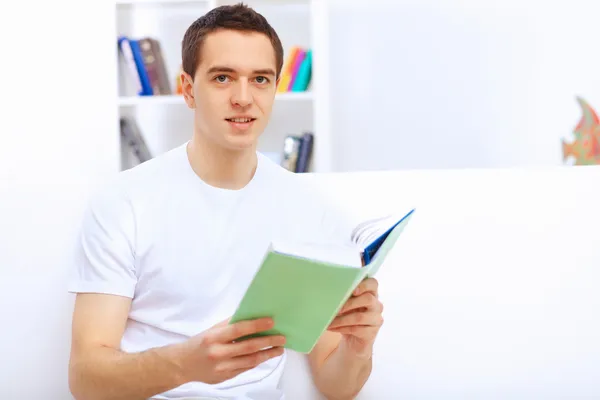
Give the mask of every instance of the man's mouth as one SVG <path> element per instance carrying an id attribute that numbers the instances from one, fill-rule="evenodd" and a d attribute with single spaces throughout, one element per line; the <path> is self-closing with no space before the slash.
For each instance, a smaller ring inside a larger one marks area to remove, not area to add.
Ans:
<path id="1" fill-rule="evenodd" d="M 227 118 L 226 120 L 230 122 L 237 123 L 248 123 L 253 121 L 257 118 Z"/>
<path id="2" fill-rule="evenodd" d="M 250 130 L 253 125 L 253 123 L 256 119 L 257 118 L 249 117 L 237 117 L 235 118 L 226 118 L 226 120 L 229 124 L 231 128 L 238 132 L 245 132 Z"/>

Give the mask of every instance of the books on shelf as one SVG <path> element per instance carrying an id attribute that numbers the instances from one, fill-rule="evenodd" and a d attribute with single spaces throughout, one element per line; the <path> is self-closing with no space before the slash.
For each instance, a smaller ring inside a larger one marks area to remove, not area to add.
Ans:
<path id="1" fill-rule="evenodd" d="M 137 96 L 145 96 L 182 94 L 181 82 L 179 80 L 179 73 L 173 82 L 175 87 L 172 87 L 170 76 L 168 72 L 159 40 L 152 37 L 133 38 L 121 34 L 118 38 L 118 45 L 119 53 L 125 63 L 128 72 L 128 76 L 134 84 Z M 306 92 L 309 88 L 312 76 L 312 50 L 293 45 L 282 69 L 281 76 L 277 89 L 277 93 Z"/>
<path id="2" fill-rule="evenodd" d="M 290 50 L 289 54 L 283 66 L 279 83 L 277 89 L 277 93 L 290 92 L 300 92 L 308 90 L 311 81 L 312 71 L 312 49 L 305 48 L 298 46 L 293 46 Z"/>
<path id="3" fill-rule="evenodd" d="M 137 39 L 126 36 L 118 36 L 118 43 L 119 53 L 123 58 L 129 72 L 129 76 L 133 81 L 136 88 L 136 92 L 138 96 L 168 95 L 173 94 L 170 80 L 159 41 L 151 37 L 145 37 Z"/>
<path id="4" fill-rule="evenodd" d="M 351 235 L 351 246 L 272 241 L 266 250 L 261 264 L 229 323 L 265 317 L 273 318 L 275 325 L 271 330 L 242 338 L 278 334 L 286 337 L 286 348 L 302 353 L 309 353 L 360 282 L 366 278 L 374 276 L 397 241 L 413 214 L 414 209 L 401 217 L 393 216 L 366 221 L 358 225 Z"/>
<path id="5" fill-rule="evenodd" d="M 313 147 L 314 143 L 314 134 L 311 132 L 306 132 L 301 135 L 288 135 L 284 140 L 282 156 L 280 165 L 290 171 L 298 173 L 303 173 L 308 172 L 312 158 Z"/>
<path id="6" fill-rule="evenodd" d="M 152 158 L 153 156 L 149 149 L 136 121 L 132 118 L 126 117 L 120 117 L 120 131 L 122 142 L 133 154 L 137 159 L 138 163 L 142 163 Z"/>

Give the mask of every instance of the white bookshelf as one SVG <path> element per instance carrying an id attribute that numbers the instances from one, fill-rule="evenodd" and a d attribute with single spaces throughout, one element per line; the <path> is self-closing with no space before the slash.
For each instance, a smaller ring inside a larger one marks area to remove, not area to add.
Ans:
<path id="1" fill-rule="evenodd" d="M 284 48 L 284 63 L 292 46 L 300 46 L 314 50 L 311 84 L 306 92 L 277 93 L 270 122 L 259 142 L 259 152 L 282 154 L 284 138 L 290 134 L 300 135 L 305 132 L 312 132 L 315 140 L 311 164 L 311 172 L 328 172 L 331 164 L 331 140 L 326 136 L 329 131 L 327 115 L 329 107 L 326 88 L 321 86 L 326 78 L 317 69 L 327 64 L 326 53 L 326 17 L 320 0 L 252 0 L 244 2 L 263 14 L 273 26 L 279 35 Z M 184 32 L 193 21 L 216 6 L 239 2 L 228 0 L 115 0 L 116 35 L 125 35 L 134 38 L 149 36 L 155 38 L 160 42 L 171 86 L 174 91 L 181 60 L 181 42 Z M 129 116 L 135 119 L 151 151 L 156 155 L 163 153 L 191 138 L 192 132 L 192 111 L 188 109 L 180 94 L 145 96 L 137 96 L 124 64 L 120 60 L 117 105 L 120 116 Z M 135 164 L 133 157 L 125 150 L 122 154 L 125 168 Z"/>
<path id="2" fill-rule="evenodd" d="M 217 2 L 213 0 L 116 0 L 116 5 L 119 6 L 144 5 L 154 4 L 161 5 L 168 5 L 190 3 L 204 3 L 208 5 L 213 5 Z"/>

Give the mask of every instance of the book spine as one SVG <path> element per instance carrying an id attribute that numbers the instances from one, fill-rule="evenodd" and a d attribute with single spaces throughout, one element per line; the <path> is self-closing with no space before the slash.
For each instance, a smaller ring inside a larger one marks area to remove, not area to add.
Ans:
<path id="1" fill-rule="evenodd" d="M 295 172 L 300 173 L 304 173 L 308 172 L 312 153 L 314 138 L 314 134 L 307 132 L 303 134 L 299 148 L 298 155 L 298 159 L 296 167 Z"/>
<path id="2" fill-rule="evenodd" d="M 287 88 L 287 91 L 292 91 L 292 89 L 300 68 L 304 60 L 306 55 L 306 51 L 303 49 L 299 49 L 293 62 L 293 63 L 290 76 L 291 76 L 289 84 Z"/>
<path id="3" fill-rule="evenodd" d="M 156 60 L 157 66 L 158 82 L 158 86 L 162 94 L 172 94 L 173 92 L 171 87 L 171 83 L 162 51 L 162 49 L 159 41 L 151 38 L 150 40 L 152 48 L 152 51 Z"/>
<path id="4" fill-rule="evenodd" d="M 136 93 L 139 95 L 143 95 L 143 89 L 141 80 L 131 46 L 129 38 L 125 36 L 118 37 L 118 45 L 120 52 L 122 55 L 126 66 L 129 71 L 129 76 L 134 80 L 134 84 L 136 89 Z"/>
<path id="5" fill-rule="evenodd" d="M 159 95 L 164 94 L 161 89 L 159 79 L 159 71 L 158 62 L 153 51 L 152 46 L 150 39 L 146 37 L 139 40 L 139 44 L 140 48 L 145 69 L 146 69 L 149 81 L 152 88 L 153 95 Z"/>
<path id="6" fill-rule="evenodd" d="M 135 62 L 142 86 L 142 91 L 139 95 L 145 96 L 149 96 L 153 95 L 153 92 L 150 80 L 144 62 L 141 48 L 138 40 L 129 40 L 132 52 Z"/>
<path id="7" fill-rule="evenodd" d="M 294 135 L 289 135 L 285 138 L 284 143 L 283 155 L 282 157 L 281 166 L 290 171 L 295 172 L 298 160 L 298 156 L 301 139 Z"/>
<path id="8" fill-rule="evenodd" d="M 287 92 L 291 78 L 292 70 L 295 58 L 299 50 L 301 49 L 297 46 L 293 46 L 290 50 L 289 56 L 288 56 L 286 61 L 282 69 L 280 80 L 277 90 L 278 93 Z"/>
<path id="9" fill-rule="evenodd" d="M 311 78 L 312 68 L 312 51 L 308 49 L 301 65 L 298 70 L 292 89 L 293 92 L 297 92 L 306 91 L 310 82 Z"/>
<path id="10" fill-rule="evenodd" d="M 147 161 L 153 157 L 136 123 L 128 118 L 120 118 L 120 124 L 121 136 L 125 143 L 129 147 L 140 163 Z"/>

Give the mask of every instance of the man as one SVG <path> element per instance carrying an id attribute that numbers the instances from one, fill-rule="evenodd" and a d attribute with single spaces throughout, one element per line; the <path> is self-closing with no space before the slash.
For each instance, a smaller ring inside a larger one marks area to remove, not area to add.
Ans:
<path id="1" fill-rule="evenodd" d="M 191 24 L 182 43 L 183 65 L 182 81 L 185 101 L 194 114 L 194 132 L 190 142 L 118 175 L 116 180 L 93 196 L 84 219 L 70 291 L 77 293 L 74 315 L 69 378 L 70 390 L 77 399 L 165 399 L 198 398 L 279 399 L 284 397 L 278 388 L 285 360 L 284 337 L 271 336 L 236 342 L 236 338 L 271 328 L 272 321 L 266 318 L 229 325 L 228 321 L 242 297 L 271 239 L 335 241 L 348 240 L 350 223 L 295 174 L 285 170 L 257 152 L 257 142 L 270 117 L 284 53 L 276 33 L 262 16 L 244 5 L 218 7 Z M 316 387 L 329 399 L 351 399 L 360 391 L 370 374 L 373 343 L 382 322 L 382 307 L 377 298 L 377 281 L 365 280 L 307 357 Z"/>

